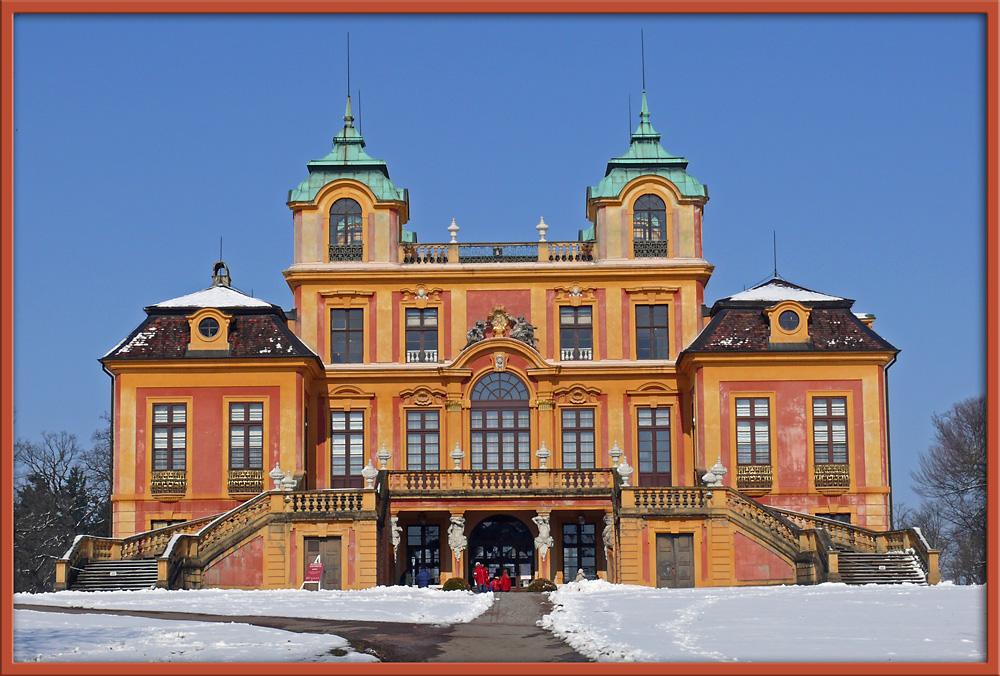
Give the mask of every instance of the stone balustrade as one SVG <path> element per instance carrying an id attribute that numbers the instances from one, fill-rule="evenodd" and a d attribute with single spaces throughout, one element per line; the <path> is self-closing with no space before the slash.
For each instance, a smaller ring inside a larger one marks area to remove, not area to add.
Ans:
<path id="1" fill-rule="evenodd" d="M 594 260 L 594 246 L 592 242 L 541 242 L 471 243 L 453 243 L 433 244 L 399 243 L 397 262 L 410 265 L 435 264 L 524 263 L 538 262 L 545 263 L 578 262 L 590 262 Z"/>
<path id="2" fill-rule="evenodd" d="M 389 471 L 388 476 L 388 488 L 390 492 L 456 491 L 492 493 L 499 492 L 529 492 L 541 490 L 579 490 L 590 489 L 611 492 L 614 486 L 612 471 L 608 469 L 593 469 L 589 470 L 542 470 L 520 471 L 482 470 L 404 471 Z"/>

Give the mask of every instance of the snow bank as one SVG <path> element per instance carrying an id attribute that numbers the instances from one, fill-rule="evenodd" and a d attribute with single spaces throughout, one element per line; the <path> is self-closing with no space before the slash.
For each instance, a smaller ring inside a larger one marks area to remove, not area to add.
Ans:
<path id="1" fill-rule="evenodd" d="M 468 622 L 485 612 L 494 602 L 491 594 L 478 595 L 471 592 L 397 586 L 348 591 L 264 590 L 171 590 L 157 589 L 134 591 L 94 592 L 69 591 L 35 594 L 14 594 L 14 602 L 18 603 L 101 609 L 164 610 L 237 616 L 270 616 L 419 623 L 442 625 Z"/>
<path id="2" fill-rule="evenodd" d="M 658 661 L 853 662 L 984 661 L 986 657 L 986 590 L 984 586 L 849 585 L 832 583 L 811 586 L 663 589 L 611 584 L 598 580 L 569 583 L 549 595 L 555 608 L 539 622 L 584 655 L 599 661 Z"/>

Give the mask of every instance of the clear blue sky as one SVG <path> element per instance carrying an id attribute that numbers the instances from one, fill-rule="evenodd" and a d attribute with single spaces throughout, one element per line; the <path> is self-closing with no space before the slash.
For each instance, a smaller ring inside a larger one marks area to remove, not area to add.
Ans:
<path id="1" fill-rule="evenodd" d="M 550 225 L 548 240 L 573 239 L 586 222 L 585 189 L 601 179 L 608 159 L 623 153 L 637 121 L 642 81 L 639 34 L 645 31 L 645 77 L 652 122 L 668 152 L 689 158 L 689 172 L 710 187 L 704 227 L 704 256 L 717 267 L 706 293 L 708 303 L 760 282 L 772 273 L 772 231 L 777 232 L 778 274 L 796 284 L 856 300 L 855 311 L 876 313 L 875 329 L 903 351 L 889 374 L 895 499 L 914 504 L 908 473 L 932 438 L 931 415 L 985 390 L 985 19 L 969 16 L 149 16 L 18 16 L 15 20 L 15 435 L 30 438 L 63 428 L 87 441 L 110 403 L 110 381 L 96 361 L 143 320 L 142 307 L 207 287 L 221 236 L 235 286 L 289 309 L 293 301 L 281 273 L 292 261 L 292 229 L 286 194 L 307 175 L 305 162 L 325 155 L 342 121 L 346 90 L 345 33 L 351 34 L 351 87 L 369 155 L 386 160 L 394 183 L 410 190 L 411 223 L 423 242 L 445 241 L 452 217 L 461 228 L 460 241 L 535 240 L 539 216 Z"/>

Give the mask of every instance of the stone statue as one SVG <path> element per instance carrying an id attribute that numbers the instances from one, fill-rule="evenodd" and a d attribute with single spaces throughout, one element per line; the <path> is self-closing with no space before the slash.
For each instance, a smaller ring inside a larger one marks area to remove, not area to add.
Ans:
<path id="1" fill-rule="evenodd" d="M 476 324 L 467 333 L 467 343 L 465 347 L 467 348 L 472 345 L 485 339 L 485 334 L 486 324 L 481 320 L 477 320 Z"/>
<path id="2" fill-rule="evenodd" d="M 523 316 L 519 316 L 514 322 L 509 336 L 526 344 L 533 348 L 537 348 L 534 333 L 536 327 L 527 322 Z"/>
<path id="3" fill-rule="evenodd" d="M 605 526 L 602 533 L 603 543 L 606 550 L 614 550 L 614 516 L 611 514 L 606 514 L 604 517 Z"/>
<path id="4" fill-rule="evenodd" d="M 462 553 L 467 546 L 467 539 L 465 535 L 465 518 L 461 516 L 452 516 L 450 519 L 450 525 L 448 528 L 448 541 L 451 549 L 456 560 L 460 558 Z"/>
<path id="5" fill-rule="evenodd" d="M 535 547 L 539 550 L 541 559 L 545 560 L 548 549 L 554 545 L 554 539 L 550 533 L 550 519 L 549 515 L 537 515 L 532 517 L 532 521 L 536 524 L 539 534 L 534 540 Z"/>
<path id="6" fill-rule="evenodd" d="M 391 541 L 394 551 L 394 557 L 397 553 L 397 549 L 401 541 L 401 534 L 402 528 L 398 523 L 398 517 L 393 515 L 390 519 L 391 524 L 390 527 L 390 535 Z"/>

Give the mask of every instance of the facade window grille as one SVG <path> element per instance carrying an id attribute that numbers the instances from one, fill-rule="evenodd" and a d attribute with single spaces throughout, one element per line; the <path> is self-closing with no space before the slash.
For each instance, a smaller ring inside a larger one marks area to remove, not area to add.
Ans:
<path id="1" fill-rule="evenodd" d="M 186 404 L 154 404 L 153 409 L 153 471 L 184 471 L 186 467 Z"/>
<path id="2" fill-rule="evenodd" d="M 360 307 L 353 309 L 331 309 L 331 363 L 362 363 L 364 352 L 363 346 L 364 332 L 363 326 L 364 312 Z"/>
<path id="3" fill-rule="evenodd" d="M 560 307 L 560 359 L 564 361 L 575 360 L 593 360 L 593 331 L 592 310 L 591 306 L 571 307 Z"/>
<path id="4" fill-rule="evenodd" d="M 639 305 L 635 306 L 636 330 L 636 356 L 638 360 L 653 359 L 669 359 L 668 310 L 669 306 L 665 304 L 659 305 Z"/>
<path id="5" fill-rule="evenodd" d="M 435 471 L 439 469 L 440 448 L 439 411 L 407 411 L 407 470 Z"/>
<path id="6" fill-rule="evenodd" d="M 332 411 L 331 416 L 331 488 L 363 488 L 363 479 L 361 472 L 365 462 L 364 415 L 363 411 Z"/>
<path id="7" fill-rule="evenodd" d="M 669 408 L 638 408 L 637 412 L 638 436 L 638 471 L 642 485 L 665 486 L 671 485 L 671 455 L 670 412 Z"/>
<path id="8" fill-rule="evenodd" d="M 561 446 L 562 462 L 562 469 L 591 469 L 595 467 L 595 409 L 563 409 L 561 417 L 562 427 L 562 442 Z"/>
<path id="9" fill-rule="evenodd" d="M 406 362 L 438 362 L 438 320 L 436 308 L 419 309 L 413 308 L 407 308 L 405 312 L 405 340 Z"/>
<path id="10" fill-rule="evenodd" d="M 229 408 L 230 453 L 230 469 L 239 470 L 259 470 L 263 468 L 263 402 L 253 403 L 230 403 Z"/>

